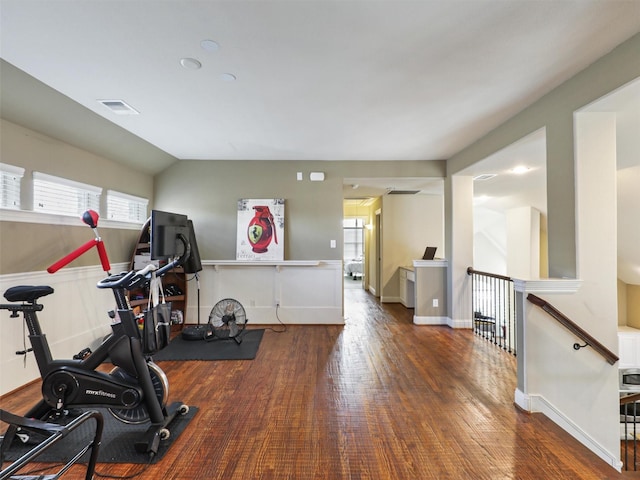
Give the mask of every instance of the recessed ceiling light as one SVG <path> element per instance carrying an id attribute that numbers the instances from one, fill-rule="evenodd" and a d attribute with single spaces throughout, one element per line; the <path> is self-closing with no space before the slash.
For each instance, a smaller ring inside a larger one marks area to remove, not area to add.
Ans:
<path id="1" fill-rule="evenodd" d="M 522 166 L 519 166 L 515 167 L 509 171 L 512 173 L 518 175 L 526 173 L 531 169 L 529 167 L 520 165 Z"/>
<path id="2" fill-rule="evenodd" d="M 180 59 L 180 63 L 184 68 L 194 70 L 200 69 L 202 65 L 197 59 L 185 57 L 185 58 Z"/>
<path id="3" fill-rule="evenodd" d="M 236 80 L 237 77 L 234 75 L 230 73 L 222 73 L 220 76 L 221 80 L 228 82 L 232 82 Z"/>
<path id="4" fill-rule="evenodd" d="M 219 44 L 213 40 L 205 39 L 200 42 L 201 48 L 207 51 L 215 51 L 219 49 Z"/>

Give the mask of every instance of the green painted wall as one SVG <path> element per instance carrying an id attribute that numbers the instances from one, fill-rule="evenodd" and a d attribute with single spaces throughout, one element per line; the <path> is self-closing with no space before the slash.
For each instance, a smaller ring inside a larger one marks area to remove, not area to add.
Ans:
<path id="1" fill-rule="evenodd" d="M 288 161 L 179 161 L 155 177 L 155 208 L 186 214 L 193 220 L 201 256 L 205 259 L 235 260 L 237 228 L 237 200 L 244 198 L 285 198 L 285 260 L 342 260 L 343 178 L 358 177 L 426 177 L 443 178 L 445 171 L 444 161 L 383 162 Z M 325 180 L 321 182 L 309 181 L 309 172 L 325 172 Z M 296 180 L 297 172 L 303 172 L 303 181 Z M 330 248 L 330 240 L 336 240 L 337 248 Z"/>

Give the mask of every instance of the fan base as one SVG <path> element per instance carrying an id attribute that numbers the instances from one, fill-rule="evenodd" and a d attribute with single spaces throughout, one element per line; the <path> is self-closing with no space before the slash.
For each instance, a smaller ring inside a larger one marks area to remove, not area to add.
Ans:
<path id="1" fill-rule="evenodd" d="M 197 325 L 193 326 L 184 327 L 182 331 L 181 335 L 184 340 L 191 341 L 204 340 L 207 330 L 207 325 Z"/>

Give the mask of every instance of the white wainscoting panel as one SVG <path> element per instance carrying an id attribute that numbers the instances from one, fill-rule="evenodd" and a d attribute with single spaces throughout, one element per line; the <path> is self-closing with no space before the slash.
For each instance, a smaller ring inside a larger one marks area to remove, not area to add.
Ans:
<path id="1" fill-rule="evenodd" d="M 198 275 L 200 279 L 200 323 L 206 323 L 211 310 L 216 303 L 225 298 L 234 298 L 242 304 L 246 311 L 249 322 L 253 324 L 276 324 L 280 322 L 288 324 L 343 324 L 342 269 L 342 261 L 324 261 L 302 262 L 291 261 L 277 262 L 263 262 L 203 261 L 203 269 Z M 187 323 L 198 323 L 197 285 L 195 281 L 188 281 L 188 294 Z"/>
<path id="2" fill-rule="evenodd" d="M 45 308 L 38 315 L 42 329 L 48 340 L 53 358 L 70 358 L 75 354 L 87 347 L 95 349 L 110 331 L 110 319 L 107 312 L 115 308 L 115 304 L 111 290 L 101 290 L 96 287 L 97 282 L 106 276 L 100 266 L 72 268 L 67 267 L 53 274 L 49 274 L 45 271 L 16 274 L 0 275 L 0 293 L 4 293 L 10 287 L 20 285 L 48 285 L 54 288 L 54 293 L 40 299 Z M 40 377 L 32 352 L 25 357 L 14 353 L 30 346 L 27 334 L 23 329 L 23 318 L 10 318 L 10 312 L 3 309 L 0 313 L 0 395 L 7 393 Z M 112 265 L 115 272 L 128 268 L 126 264 Z M 8 303 L 2 296 L 1 303 Z"/>

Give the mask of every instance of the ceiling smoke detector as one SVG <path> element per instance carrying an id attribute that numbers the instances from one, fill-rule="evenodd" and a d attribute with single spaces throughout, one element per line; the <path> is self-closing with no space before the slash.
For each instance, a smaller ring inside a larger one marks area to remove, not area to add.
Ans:
<path id="1" fill-rule="evenodd" d="M 121 100 L 99 100 L 97 101 L 103 105 L 114 113 L 120 115 L 137 115 L 140 113 L 125 102 Z"/>

